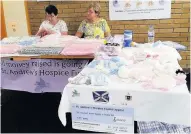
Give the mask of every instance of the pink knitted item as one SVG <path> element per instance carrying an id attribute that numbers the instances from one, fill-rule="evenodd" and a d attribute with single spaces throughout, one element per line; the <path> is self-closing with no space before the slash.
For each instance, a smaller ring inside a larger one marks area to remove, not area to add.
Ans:
<path id="1" fill-rule="evenodd" d="M 82 44 L 77 43 L 77 44 L 74 43 L 70 45 L 67 45 L 61 53 L 61 55 L 94 55 L 97 51 L 99 47 L 101 44 L 97 43 L 90 43 L 92 44 L 88 43 L 84 43 Z"/>
<path id="2" fill-rule="evenodd" d="M 9 44 L 5 45 L 1 45 L 0 48 L 0 54 L 13 54 L 22 49 L 22 47 L 16 44 Z"/>

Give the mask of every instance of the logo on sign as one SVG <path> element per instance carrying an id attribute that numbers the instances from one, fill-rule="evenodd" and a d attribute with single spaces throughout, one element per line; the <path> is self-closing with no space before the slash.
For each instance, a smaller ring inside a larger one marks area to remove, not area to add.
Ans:
<path id="1" fill-rule="evenodd" d="M 109 93 L 106 91 L 94 91 L 93 94 L 93 98 L 95 102 L 101 102 L 108 103 L 109 101 Z"/>
<path id="2" fill-rule="evenodd" d="M 72 97 L 75 97 L 80 96 L 80 93 L 77 92 L 77 90 L 74 90 L 72 93 Z"/>
<path id="3" fill-rule="evenodd" d="M 132 100 L 132 96 L 128 93 L 125 97 L 125 98 L 127 101 L 131 101 Z"/>
<path id="4" fill-rule="evenodd" d="M 114 117 L 113 120 L 115 122 L 119 122 L 123 123 L 127 121 L 126 120 L 123 116 L 123 118 L 121 117 L 122 118 L 118 117 Z"/>
<path id="5" fill-rule="evenodd" d="M 113 119 L 113 122 L 116 123 L 128 124 L 132 124 L 133 122 L 133 118 L 131 117 L 115 116 Z"/>
<path id="6" fill-rule="evenodd" d="M 51 85 L 49 83 L 45 82 L 45 79 L 44 81 L 41 77 L 39 81 L 36 81 L 35 86 L 36 84 L 35 91 L 38 92 L 43 92 L 42 89 L 45 88 L 49 87 Z"/>

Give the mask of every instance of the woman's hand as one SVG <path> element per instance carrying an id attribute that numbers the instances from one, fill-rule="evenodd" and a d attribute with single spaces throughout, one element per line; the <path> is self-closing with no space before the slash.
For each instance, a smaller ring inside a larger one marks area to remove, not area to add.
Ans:
<path id="1" fill-rule="evenodd" d="M 68 32 L 62 32 L 61 35 L 68 35 Z"/>
<path id="2" fill-rule="evenodd" d="M 43 31 L 41 34 L 41 37 L 43 37 L 47 35 L 48 35 L 47 31 Z"/>
<path id="3" fill-rule="evenodd" d="M 79 32 L 76 32 L 75 36 L 79 37 L 80 39 L 83 35 L 83 33 Z"/>
<path id="4" fill-rule="evenodd" d="M 53 31 L 48 30 L 46 31 L 47 35 L 54 34 L 56 33 Z"/>
<path id="5" fill-rule="evenodd" d="M 41 33 L 41 37 L 43 37 L 47 35 L 54 34 L 55 32 L 49 30 L 43 29 L 42 29 Z"/>
<path id="6" fill-rule="evenodd" d="M 48 34 L 46 29 L 43 28 L 39 29 L 39 30 L 36 35 L 37 36 L 41 36 L 42 37 Z"/>
<path id="7" fill-rule="evenodd" d="M 57 33 L 56 32 L 42 28 L 41 28 L 36 35 L 36 36 L 40 36 L 43 37 L 47 35 L 53 34 Z M 64 35 L 67 35 L 69 33 L 66 32 L 64 32 L 60 34 Z"/>

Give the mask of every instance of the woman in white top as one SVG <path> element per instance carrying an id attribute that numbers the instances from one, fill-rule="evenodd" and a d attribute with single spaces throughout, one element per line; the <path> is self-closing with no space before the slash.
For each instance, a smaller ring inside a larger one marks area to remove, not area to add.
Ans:
<path id="1" fill-rule="evenodd" d="M 50 6 L 47 6 L 45 10 L 46 14 L 46 20 L 42 22 L 41 26 L 40 26 L 39 30 L 36 35 L 39 36 L 43 37 L 43 36 L 56 33 L 60 33 L 62 35 L 67 35 L 68 33 L 68 29 L 66 24 L 63 20 L 59 20 L 57 17 L 58 13 L 58 9 L 53 5 L 48 5 Z"/>

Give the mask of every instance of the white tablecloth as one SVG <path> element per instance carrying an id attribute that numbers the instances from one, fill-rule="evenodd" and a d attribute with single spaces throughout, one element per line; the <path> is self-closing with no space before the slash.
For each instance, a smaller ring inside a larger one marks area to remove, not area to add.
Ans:
<path id="1" fill-rule="evenodd" d="M 111 82 L 108 86 L 102 86 L 74 85 L 68 84 L 65 88 L 63 92 L 58 113 L 59 113 L 59 117 L 64 126 L 66 123 L 66 115 L 65 117 L 66 112 L 71 112 L 71 107 L 72 103 L 83 104 L 95 105 L 100 106 L 100 105 L 109 106 L 126 106 L 134 109 L 134 120 L 139 121 L 153 121 L 164 122 L 170 124 L 174 124 L 181 125 L 190 126 L 190 98 L 191 96 L 188 91 L 186 84 L 181 85 L 171 88 L 167 91 L 163 91 L 158 89 L 144 89 L 140 83 L 136 83 L 136 79 L 132 82 L 125 82 L 116 75 L 109 74 L 109 78 Z M 133 57 L 133 52 L 138 51 L 141 53 L 143 51 L 148 54 L 155 54 L 159 55 L 159 60 L 154 60 L 153 65 L 149 62 L 146 64 L 149 66 L 153 66 L 153 69 L 162 73 L 158 74 L 166 74 L 165 70 L 173 73 L 166 73 L 170 76 L 175 75 L 174 72 L 178 69 L 181 69 L 176 59 L 181 59 L 181 57 L 176 50 L 168 47 L 161 47 L 163 48 L 143 49 L 131 48 L 122 50 L 125 55 L 127 62 L 130 62 L 130 57 Z M 108 92 L 109 96 L 109 101 L 105 104 L 96 102 L 93 97 L 93 91 L 101 91 Z M 97 70 L 94 68 L 87 68 L 83 69 L 81 73 L 87 75 Z M 162 66 L 171 63 L 171 66 L 168 66 L 168 69 L 164 68 L 156 68 L 157 63 Z M 102 65 L 100 64 L 95 67 L 99 68 L 109 68 L 104 66 L 105 61 Z M 132 100 L 127 100 L 125 96 L 132 96 Z M 138 65 L 141 70 L 143 63 L 142 65 Z M 119 64 L 123 63 L 121 58 Z M 138 78 L 141 74 L 143 73 L 138 73 Z M 111 66 L 110 69 L 114 69 Z M 133 74 L 133 76 L 137 73 Z"/>
<path id="2" fill-rule="evenodd" d="M 134 120 L 139 121 L 156 121 L 163 122 L 171 124 L 178 124 L 183 125 L 190 126 L 190 98 L 191 96 L 188 91 L 186 84 L 180 86 L 176 86 L 175 88 L 168 91 L 163 91 L 151 89 L 146 90 L 142 88 L 140 84 L 127 84 L 119 81 L 115 81 L 108 86 L 104 86 L 98 87 L 100 86 L 75 85 L 68 84 L 65 88 L 63 92 L 62 97 L 59 108 L 58 114 L 61 121 L 64 126 L 66 125 L 66 113 L 71 111 L 71 106 L 72 102 L 75 103 L 81 104 L 104 105 L 113 105 L 122 106 L 126 105 L 129 107 L 133 107 L 135 112 L 134 115 Z M 105 104 L 98 103 L 93 100 L 92 91 L 108 91 L 110 98 L 109 103 Z M 124 97 L 127 95 L 133 96 L 131 101 L 127 101 Z M 75 89 L 78 93 L 78 97 L 72 97 L 72 93 Z"/>

